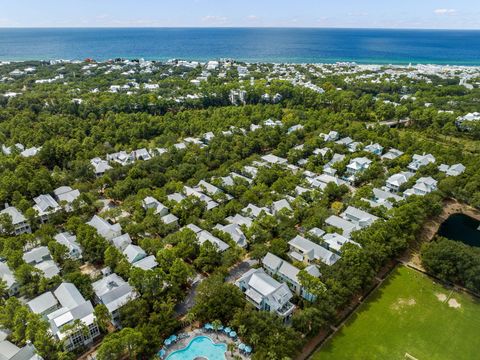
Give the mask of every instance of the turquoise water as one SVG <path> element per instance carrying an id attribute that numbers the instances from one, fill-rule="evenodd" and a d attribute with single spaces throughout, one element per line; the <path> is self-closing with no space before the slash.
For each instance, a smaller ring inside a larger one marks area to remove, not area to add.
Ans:
<path id="1" fill-rule="evenodd" d="M 227 345 L 223 343 L 218 344 L 214 344 L 210 338 L 206 336 L 199 336 L 191 340 L 187 347 L 176 351 L 169 355 L 165 360 L 192 360 L 198 357 L 203 357 L 209 360 L 226 360 L 225 353 L 227 350 Z"/>
<path id="2" fill-rule="evenodd" d="M 5 29 L 0 29 L 0 60 L 19 60 L 82 59 L 89 58 L 104 60 L 116 58 L 143 58 L 151 60 L 165 60 L 173 58 L 204 61 L 211 59 L 227 58 L 255 62 L 326 63 L 341 61 L 355 61 L 359 63 L 390 64 L 426 63 L 480 65 L 480 31 L 355 29 L 275 28 L 146 28 L 58 29 Z"/>

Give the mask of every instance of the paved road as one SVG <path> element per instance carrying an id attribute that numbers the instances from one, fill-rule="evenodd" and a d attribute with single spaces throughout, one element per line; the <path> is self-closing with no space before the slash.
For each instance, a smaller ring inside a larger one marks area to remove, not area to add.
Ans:
<path id="1" fill-rule="evenodd" d="M 183 301 L 175 306 L 175 311 L 176 311 L 178 315 L 182 316 L 186 314 L 194 305 L 195 304 L 194 300 L 196 295 L 198 286 L 205 278 L 205 277 L 199 274 L 198 274 L 194 280 L 194 281 L 192 285 L 188 291 L 187 295 Z"/>
<path id="2" fill-rule="evenodd" d="M 258 260 L 247 259 L 232 268 L 229 272 L 229 274 L 226 279 L 227 282 L 233 282 L 243 275 L 255 265 L 258 264 Z"/>

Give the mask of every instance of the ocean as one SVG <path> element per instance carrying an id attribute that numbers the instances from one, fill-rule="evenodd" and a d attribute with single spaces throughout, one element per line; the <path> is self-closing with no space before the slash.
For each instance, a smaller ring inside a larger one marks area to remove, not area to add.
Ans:
<path id="1" fill-rule="evenodd" d="M 140 58 L 164 61 L 172 58 L 203 61 L 211 59 L 229 58 L 250 62 L 331 63 L 341 61 L 354 61 L 358 63 L 379 64 L 402 64 L 417 63 L 463 65 L 480 65 L 480 31 L 446 30 L 397 30 L 375 29 L 251 28 L 93 28 L 84 29 L 72 28 L 12 29 L 2 28 L 0 32 L 0 60 L 20 61 L 25 60 L 42 60 L 59 59 L 82 60 L 86 58 L 105 60 L 116 58 Z"/>

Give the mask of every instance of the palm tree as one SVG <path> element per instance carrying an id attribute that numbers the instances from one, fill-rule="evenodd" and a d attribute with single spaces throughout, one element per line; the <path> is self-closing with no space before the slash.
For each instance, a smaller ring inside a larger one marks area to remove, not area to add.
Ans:
<path id="1" fill-rule="evenodd" d="M 218 341 L 218 330 L 222 325 L 220 320 L 215 320 L 212 322 L 212 326 L 216 333 L 216 337 Z"/>
<path id="2" fill-rule="evenodd" d="M 230 353 L 231 356 L 233 356 L 233 352 L 235 349 L 235 344 L 231 342 L 230 341 L 227 345 L 227 348 Z"/>

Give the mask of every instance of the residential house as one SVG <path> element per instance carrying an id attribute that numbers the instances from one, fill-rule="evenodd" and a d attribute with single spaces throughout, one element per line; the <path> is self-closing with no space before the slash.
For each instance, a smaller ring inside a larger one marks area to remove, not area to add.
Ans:
<path id="1" fill-rule="evenodd" d="M 19 286 L 13 273 L 6 262 L 0 262 L 0 280 L 1 280 L 5 283 L 8 296 L 14 296 L 18 294 L 19 292 Z"/>
<path id="2" fill-rule="evenodd" d="M 92 284 L 93 290 L 95 294 L 95 303 L 105 305 L 111 316 L 113 324 L 119 326 L 120 315 L 119 313 L 121 308 L 130 301 L 138 297 L 138 295 L 130 285 L 118 275 L 113 273 L 97 281 Z"/>
<path id="3" fill-rule="evenodd" d="M 330 266 L 340 259 L 340 256 L 321 246 L 301 236 L 297 235 L 296 237 L 292 239 L 289 243 L 290 249 L 289 256 L 293 259 L 297 261 L 301 261 L 309 264 L 315 261 L 320 261 Z"/>
<path id="4" fill-rule="evenodd" d="M 235 243 L 239 246 L 243 248 L 247 248 L 247 239 L 240 226 L 241 225 L 234 224 L 230 224 L 226 225 L 216 224 L 215 228 L 229 235 Z"/>
<path id="5" fill-rule="evenodd" d="M 121 165 L 122 166 L 126 166 L 131 164 L 135 162 L 135 157 L 133 151 L 132 153 L 128 153 L 125 151 L 120 151 L 120 152 L 109 154 L 106 155 L 106 160 L 110 162 L 115 162 Z"/>
<path id="6" fill-rule="evenodd" d="M 400 188 L 403 184 L 407 183 L 408 181 L 413 175 L 411 172 L 402 172 L 393 175 L 388 178 L 386 182 L 386 187 L 391 191 L 395 193 L 399 192 Z"/>
<path id="7" fill-rule="evenodd" d="M 41 246 L 28 251 L 23 254 L 23 260 L 28 264 L 33 266 L 44 273 L 45 278 L 50 279 L 60 273 L 60 270 L 53 260 L 47 246 Z"/>
<path id="8" fill-rule="evenodd" d="M 148 196 L 143 199 L 142 204 L 143 208 L 146 210 L 150 209 L 154 209 L 154 213 L 163 216 L 167 215 L 169 212 L 168 208 L 156 199 L 154 197 Z"/>
<path id="9" fill-rule="evenodd" d="M 415 185 L 411 188 L 406 190 L 404 193 L 405 196 L 409 196 L 414 195 L 423 196 L 433 191 L 437 190 L 437 181 L 431 177 L 422 177 L 417 180 Z"/>
<path id="10" fill-rule="evenodd" d="M 230 216 L 224 219 L 231 224 L 239 225 L 240 226 L 244 226 L 247 228 L 248 228 L 252 225 L 253 221 L 251 218 L 243 216 L 239 214 L 234 215 L 236 216 Z"/>
<path id="11" fill-rule="evenodd" d="M 18 235 L 26 233 L 31 233 L 31 228 L 27 220 L 21 212 L 16 208 L 11 206 L 7 206 L 4 210 L 0 211 L 0 214 L 6 214 L 10 216 L 14 230 L 14 235 Z"/>
<path id="12" fill-rule="evenodd" d="M 359 244 L 353 241 L 348 238 L 337 233 L 328 233 L 323 236 L 323 240 L 328 246 L 328 248 L 337 252 L 340 253 L 342 248 L 346 243 L 351 243 L 360 246 Z"/>
<path id="13" fill-rule="evenodd" d="M 384 148 L 379 144 L 377 143 L 374 144 L 372 143 L 368 145 L 363 149 L 366 151 L 376 155 L 381 156 Z"/>
<path id="14" fill-rule="evenodd" d="M 112 169 L 108 162 L 97 157 L 98 158 L 92 158 L 90 162 L 93 167 L 96 178 L 101 176 L 107 171 Z"/>
<path id="15" fill-rule="evenodd" d="M 298 124 L 293 126 L 288 129 L 287 133 L 290 134 L 294 132 L 299 131 L 304 129 L 304 126 L 300 124 Z"/>
<path id="16" fill-rule="evenodd" d="M 6 339 L 8 335 L 6 332 L 2 331 L 0 338 L 0 360 L 44 360 L 41 356 L 37 354 L 34 346 L 31 342 L 27 340 L 26 344 L 21 348 L 20 348 Z"/>
<path id="17" fill-rule="evenodd" d="M 269 209 L 265 207 L 259 207 L 253 204 L 249 204 L 248 206 L 243 209 L 242 208 L 242 213 L 246 216 L 247 216 L 253 219 L 257 219 L 261 214 L 272 216 Z"/>
<path id="18" fill-rule="evenodd" d="M 293 211 L 293 210 L 289 203 L 286 199 L 282 199 L 277 201 L 276 201 L 272 204 L 271 208 L 274 215 L 278 215 L 279 213 L 285 209 L 289 211 Z"/>
<path id="19" fill-rule="evenodd" d="M 435 163 L 436 161 L 435 157 L 433 155 L 424 153 L 423 155 L 414 154 L 412 162 L 408 165 L 408 169 L 414 172 L 418 171 L 421 167 L 425 166 L 431 163 Z"/>
<path id="20" fill-rule="evenodd" d="M 286 165 L 288 162 L 288 160 L 284 158 L 282 158 L 272 154 L 268 154 L 261 157 L 264 162 L 274 165 Z"/>
<path id="21" fill-rule="evenodd" d="M 146 252 L 139 246 L 137 245 L 130 244 L 124 249 L 123 253 L 129 263 L 133 264 L 134 263 L 141 260 L 147 256 Z"/>
<path id="22" fill-rule="evenodd" d="M 239 279 L 235 283 L 245 295 L 248 301 L 259 310 L 268 311 L 277 315 L 286 320 L 290 318 L 295 308 L 295 306 L 289 301 L 293 298 L 293 294 L 285 283 L 282 284 L 270 276 L 262 269 L 250 269 Z"/>
<path id="23" fill-rule="evenodd" d="M 185 199 L 186 198 L 185 195 L 184 195 L 180 193 L 174 193 L 167 195 L 167 200 L 172 202 L 179 203 Z"/>
<path id="24" fill-rule="evenodd" d="M 154 255 L 150 255 L 132 264 L 132 266 L 139 268 L 143 270 L 150 270 L 158 266 L 158 264 Z"/>
<path id="25" fill-rule="evenodd" d="M 111 224 L 107 221 L 100 217 L 95 214 L 90 221 L 86 224 L 91 226 L 97 230 L 98 234 L 108 240 L 112 240 L 112 239 L 121 235 L 122 228 L 120 224 Z"/>
<path id="26" fill-rule="evenodd" d="M 388 152 L 381 156 L 382 160 L 393 160 L 403 155 L 404 154 L 403 152 L 399 150 L 394 148 L 390 148 Z"/>
<path id="27" fill-rule="evenodd" d="M 287 284 L 291 290 L 295 292 L 298 295 L 310 301 L 314 300 L 314 296 L 304 289 L 298 277 L 300 270 L 288 262 L 271 253 L 267 253 L 262 260 L 262 265 L 267 274 L 282 282 Z M 315 277 L 320 277 L 320 271 L 316 265 L 308 265 L 304 270 L 309 274 Z"/>
<path id="28" fill-rule="evenodd" d="M 200 245 L 208 241 L 218 249 L 218 251 L 222 252 L 228 249 L 230 246 L 226 243 L 220 239 L 216 237 L 209 232 L 205 230 L 202 230 L 196 234 L 197 238 L 197 242 L 198 241 Z"/>
<path id="29" fill-rule="evenodd" d="M 329 142 L 338 140 L 339 136 L 339 133 L 335 131 L 331 131 L 327 134 L 320 134 L 320 138 L 321 136 L 325 142 Z"/>
<path id="30" fill-rule="evenodd" d="M 27 306 L 33 313 L 47 317 L 47 315 L 57 310 L 61 307 L 60 303 L 50 290 L 27 302 Z"/>
<path id="31" fill-rule="evenodd" d="M 44 315 L 49 322 L 52 335 L 58 340 L 63 342 L 64 346 L 67 351 L 72 351 L 79 347 L 91 345 L 95 338 L 100 337 L 100 332 L 94 316 L 94 309 L 91 302 L 85 300 L 74 284 L 63 282 L 53 293 L 55 299 L 49 298 L 52 302 L 52 306 L 45 305 L 44 308 L 52 308 L 56 300 L 60 305 L 58 309 Z M 78 320 L 86 326 L 87 331 L 85 333 L 82 329 L 72 332 L 69 326 Z"/>
<path id="32" fill-rule="evenodd" d="M 458 176 L 462 174 L 466 169 L 464 165 L 460 163 L 450 166 L 443 164 L 441 164 L 438 169 L 439 169 L 439 171 L 443 172 L 448 176 Z"/>
<path id="33" fill-rule="evenodd" d="M 55 213 L 61 210 L 60 205 L 55 201 L 51 195 L 47 194 L 45 195 L 43 194 L 34 198 L 35 205 L 33 207 L 34 210 L 36 210 L 38 215 L 41 222 L 44 223 L 48 221 L 50 215 Z"/>
<path id="34" fill-rule="evenodd" d="M 373 190 L 373 197 L 370 199 L 361 198 L 370 204 L 370 206 L 375 207 L 383 206 L 389 210 L 393 208 L 394 203 L 404 200 L 404 198 L 393 193 L 389 191 L 385 191 L 381 189 L 375 188 Z"/>
<path id="35" fill-rule="evenodd" d="M 334 227 L 341 230 L 343 235 L 347 237 L 349 237 L 351 233 L 360 229 L 360 227 L 352 222 L 341 217 L 334 215 L 333 215 L 328 218 L 325 221 L 326 224 Z"/>
<path id="36" fill-rule="evenodd" d="M 123 253 L 123 252 L 127 247 L 128 246 L 132 244 L 132 241 L 129 234 L 127 233 L 116 237 L 111 240 L 113 245 L 121 252 Z"/>
<path id="37" fill-rule="evenodd" d="M 63 186 L 54 190 L 54 195 L 57 201 L 58 201 L 60 205 L 64 206 L 64 209 L 69 212 L 73 210 L 73 203 L 80 195 L 80 194 L 79 190 L 75 189 L 75 190 L 68 186 Z"/>
<path id="38" fill-rule="evenodd" d="M 358 157 L 353 159 L 352 159 L 348 165 L 347 166 L 347 173 L 351 175 L 356 175 L 365 170 L 369 168 L 369 167 L 372 162 L 371 160 L 365 157 Z"/>
<path id="39" fill-rule="evenodd" d="M 178 226 L 178 217 L 173 214 L 168 214 L 163 216 L 160 219 L 164 224 L 174 226 Z"/>
<path id="40" fill-rule="evenodd" d="M 346 210 L 341 214 L 341 217 L 353 223 L 361 228 L 365 228 L 369 226 L 374 222 L 378 220 L 378 217 L 375 216 L 352 206 L 348 206 Z"/>
<path id="41" fill-rule="evenodd" d="M 76 235 L 67 232 L 63 232 L 58 234 L 54 236 L 54 238 L 59 244 L 64 245 L 67 249 L 68 253 L 68 257 L 74 260 L 77 260 L 82 258 L 82 250 L 79 244 L 76 240 Z"/>

